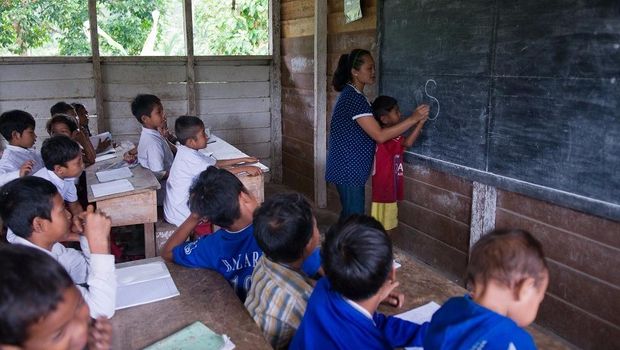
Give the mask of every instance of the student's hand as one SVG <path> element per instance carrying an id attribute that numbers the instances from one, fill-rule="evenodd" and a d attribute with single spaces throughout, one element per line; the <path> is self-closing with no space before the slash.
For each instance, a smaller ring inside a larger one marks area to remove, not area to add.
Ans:
<path id="1" fill-rule="evenodd" d="M 100 317 L 93 321 L 93 322 L 89 328 L 88 339 L 88 350 L 107 350 L 111 348 L 112 327 L 111 323 L 106 317 Z"/>
<path id="2" fill-rule="evenodd" d="M 32 168 L 34 165 L 34 161 L 32 160 L 26 160 L 22 165 L 19 170 L 19 176 L 22 177 L 23 177 L 30 174 L 32 172 Z"/>
<path id="3" fill-rule="evenodd" d="M 398 308 L 402 307 L 402 306 L 404 302 L 404 294 L 399 292 L 395 292 L 393 291 L 385 298 L 380 303 Z"/>
<path id="4" fill-rule="evenodd" d="M 248 175 L 249 176 L 256 176 L 261 174 L 262 172 L 263 171 L 259 168 L 254 166 L 244 166 L 246 167 L 242 167 L 244 172 L 245 171 Z"/>
<path id="5" fill-rule="evenodd" d="M 111 141 L 108 137 L 104 140 L 99 142 L 96 148 L 96 153 L 100 153 L 107 150 L 110 146 L 111 145 Z"/>
<path id="6" fill-rule="evenodd" d="M 137 159 L 137 150 L 134 146 L 134 148 L 124 153 L 123 158 L 126 162 L 130 163 L 130 164 L 135 162 Z"/>
<path id="7" fill-rule="evenodd" d="M 244 158 L 239 158 L 238 161 L 240 163 L 257 163 L 259 160 L 257 158 L 253 157 L 242 157 Z"/>
<path id="8" fill-rule="evenodd" d="M 85 211 L 80 214 L 80 218 L 84 223 L 83 233 L 87 240 L 92 254 L 110 254 L 110 241 L 109 243 L 111 224 L 111 219 L 99 211 L 95 211 L 93 206 L 89 205 L 86 211 Z"/>
<path id="9" fill-rule="evenodd" d="M 430 109 L 428 105 L 424 104 L 417 107 L 410 117 L 416 119 L 418 122 L 428 117 Z"/>
<path id="10" fill-rule="evenodd" d="M 78 216 L 75 216 L 75 214 L 72 218 L 72 225 L 70 231 L 70 233 L 77 234 L 79 240 L 79 233 L 80 235 L 83 231 L 83 223 L 82 219 Z"/>

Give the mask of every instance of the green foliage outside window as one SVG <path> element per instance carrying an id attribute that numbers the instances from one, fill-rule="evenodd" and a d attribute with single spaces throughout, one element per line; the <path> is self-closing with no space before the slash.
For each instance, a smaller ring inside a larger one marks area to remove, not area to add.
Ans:
<path id="1" fill-rule="evenodd" d="M 91 56 L 88 6 L 87 0 L 0 0 L 0 55 L 41 56 Z M 104 56 L 133 55 L 186 55 L 183 22 L 182 0 L 97 0 L 97 7 L 100 54 Z M 194 46 L 196 55 L 255 55 L 268 54 L 268 0 L 235 0 L 224 0 L 193 0 L 194 20 Z"/>

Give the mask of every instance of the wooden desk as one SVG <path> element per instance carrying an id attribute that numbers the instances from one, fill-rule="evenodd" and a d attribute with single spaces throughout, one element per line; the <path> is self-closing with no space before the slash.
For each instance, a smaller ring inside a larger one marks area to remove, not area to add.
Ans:
<path id="1" fill-rule="evenodd" d="M 154 234 L 155 230 L 154 225 L 157 220 L 157 201 L 156 192 L 161 186 L 151 171 L 138 165 L 132 169 L 133 177 L 127 179 L 134 187 L 133 191 L 121 193 L 95 198 L 92 192 L 91 185 L 99 183 L 95 173 L 106 168 L 122 159 L 117 157 L 112 159 L 96 163 L 85 169 L 88 195 L 88 202 L 96 204 L 97 208 L 104 212 L 111 218 L 112 226 L 121 226 L 139 224 L 144 224 L 145 254 L 146 258 L 155 257 L 155 243 Z"/>
<path id="2" fill-rule="evenodd" d="M 208 144 L 205 149 L 199 151 L 206 154 L 211 154 L 216 160 L 222 160 L 246 157 L 249 156 L 224 140 L 212 134 L 209 141 L 215 141 Z M 256 176 L 248 176 L 244 174 L 237 176 L 244 185 L 260 204 L 264 201 L 264 176 L 263 174 Z M 260 167 L 263 173 L 269 172 L 269 168 L 259 162 L 256 166 Z"/>
<path id="3" fill-rule="evenodd" d="M 113 327 L 113 340 L 112 349 L 140 349 L 157 341 L 164 338 L 196 321 L 200 321 L 215 332 L 228 335 L 236 346 L 236 349 L 271 349 L 270 345 L 264 338 L 260 330 L 230 286 L 222 276 L 215 271 L 203 269 L 188 269 L 172 263 L 166 263 L 179 292 L 179 296 L 149 304 L 118 310 L 111 320 Z M 147 263 L 159 258 L 117 264 L 118 267 Z"/>

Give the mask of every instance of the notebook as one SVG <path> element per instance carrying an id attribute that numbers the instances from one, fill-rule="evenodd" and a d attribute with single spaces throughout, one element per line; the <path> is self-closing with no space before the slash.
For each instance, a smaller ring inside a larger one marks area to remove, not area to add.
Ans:
<path id="1" fill-rule="evenodd" d="M 133 176 L 133 174 L 129 168 L 130 167 L 119 167 L 121 168 L 107 170 L 96 172 L 96 175 L 100 183 L 101 182 L 107 182 L 122 179 L 128 178 Z"/>
<path id="2" fill-rule="evenodd" d="M 192 349 L 211 350 L 225 350 L 234 349 L 235 346 L 226 335 L 219 335 L 200 322 L 194 322 L 194 323 L 167 337 L 145 348 L 144 350 L 188 350 Z"/>
<path id="3" fill-rule="evenodd" d="M 426 322 L 430 322 L 433 315 L 440 307 L 440 305 L 432 301 L 426 304 L 397 315 L 395 317 L 413 322 L 419 324 Z M 422 349 L 421 347 L 407 347 L 406 350 L 415 350 Z"/>
<path id="4" fill-rule="evenodd" d="M 174 297 L 180 294 L 164 262 L 160 260 L 146 264 L 117 268 L 116 271 L 117 287 L 116 310 L 149 303 Z"/>
<path id="5" fill-rule="evenodd" d="M 124 179 L 114 181 L 91 185 L 92 192 L 95 198 L 109 195 L 119 193 L 126 192 L 134 190 L 133 185 L 129 181 Z"/>

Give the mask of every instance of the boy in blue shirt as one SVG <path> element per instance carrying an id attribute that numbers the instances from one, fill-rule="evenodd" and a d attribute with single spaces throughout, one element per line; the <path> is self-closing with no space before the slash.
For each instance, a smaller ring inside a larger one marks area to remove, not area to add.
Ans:
<path id="1" fill-rule="evenodd" d="M 421 346 L 428 323 L 421 325 L 376 312 L 378 306 L 399 284 L 395 279 L 395 271 L 393 264 L 392 244 L 381 224 L 371 217 L 354 215 L 342 223 L 337 224 L 328 231 L 322 249 L 322 261 L 326 277 L 319 280 L 309 300 L 304 317 L 292 341 L 290 349 L 392 349 L 398 347 Z"/>
<path id="2" fill-rule="evenodd" d="M 545 261 L 542 246 L 530 233 L 522 230 L 497 230 L 482 237 L 473 247 L 467 273 L 467 283 L 474 291 L 469 295 L 449 299 L 434 315 L 424 341 L 424 348 L 428 350 L 439 349 L 502 349 L 517 349 L 521 350 L 537 349 L 533 339 L 522 327 L 526 327 L 534 320 L 548 284 L 548 268 Z"/>
<path id="3" fill-rule="evenodd" d="M 208 166 L 195 180 L 190 190 L 189 205 L 192 214 L 175 232 L 166 243 L 162 250 L 161 255 L 165 259 L 187 267 L 196 267 L 212 269 L 220 273 L 232 286 L 238 297 L 243 301 L 249 289 L 253 270 L 262 253 L 254 238 L 252 222 L 254 210 L 258 207 L 257 201 L 247 190 L 236 176 L 226 170 Z M 217 231 L 196 241 L 184 242 L 202 217 L 209 219 L 212 223 L 222 228 Z"/>
<path id="4" fill-rule="evenodd" d="M 214 167 L 207 167 L 195 180 L 190 190 L 189 199 L 190 215 L 168 240 L 162 249 L 161 256 L 166 260 L 188 267 L 194 267 L 211 269 L 220 273 L 232 286 L 238 297 L 244 302 L 250 288 L 252 273 L 262 253 L 253 234 L 253 213 L 259 204 L 243 185 L 238 178 L 227 170 Z M 185 242 L 203 217 L 221 228 L 217 231 L 196 241 Z M 310 275 L 314 275 L 320 267 L 320 262 L 311 261 L 306 265 L 310 267 L 305 271 Z M 311 258 L 318 259 L 318 251 Z"/>

